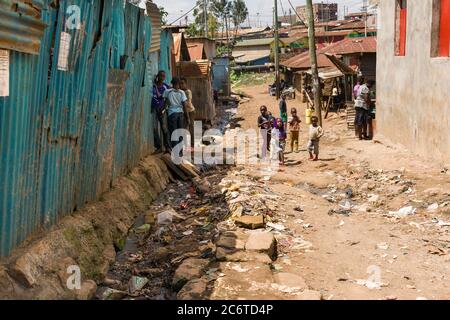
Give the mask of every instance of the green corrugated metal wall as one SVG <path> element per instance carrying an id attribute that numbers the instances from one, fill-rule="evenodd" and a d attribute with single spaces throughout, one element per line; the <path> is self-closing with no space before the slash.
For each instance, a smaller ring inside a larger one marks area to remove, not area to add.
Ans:
<path id="1" fill-rule="evenodd" d="M 116 178 L 125 174 L 138 164 L 139 160 L 153 151 L 153 126 L 150 112 L 151 82 L 159 68 L 170 74 L 170 54 L 172 39 L 170 32 L 163 31 L 161 37 L 161 52 L 149 53 L 152 26 L 149 18 L 138 8 L 128 3 L 124 8 L 124 0 L 61 0 L 59 9 L 44 5 L 42 20 L 48 24 L 42 40 L 39 56 L 11 51 L 10 64 L 10 96 L 0 99 L 0 256 L 7 255 L 28 236 L 37 230 L 51 226 L 64 216 L 98 198 L 100 194 L 108 190 Z M 72 35 L 69 72 L 57 70 L 60 34 L 64 30 Z M 82 29 L 78 30 L 65 30 L 68 5 L 78 5 L 81 10 Z"/>

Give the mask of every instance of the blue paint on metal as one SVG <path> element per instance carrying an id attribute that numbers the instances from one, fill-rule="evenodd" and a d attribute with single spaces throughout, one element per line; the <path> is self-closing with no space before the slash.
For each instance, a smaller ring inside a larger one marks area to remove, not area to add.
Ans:
<path id="1" fill-rule="evenodd" d="M 213 89 L 226 96 L 230 95 L 230 62 L 229 58 L 215 58 L 213 62 L 214 62 L 213 67 Z"/>
<path id="2" fill-rule="evenodd" d="M 153 151 L 153 125 L 150 106 L 152 80 L 160 68 L 170 74 L 170 55 L 172 43 L 170 31 L 163 31 L 161 35 L 161 52 L 149 53 L 152 27 L 150 20 L 140 9 L 121 0 L 82 0 L 60 1 L 60 8 L 53 8 L 44 0 L 41 20 L 49 26 L 43 34 L 39 55 L 32 55 L 11 51 L 10 80 L 10 96 L 0 100 L 0 256 L 7 255 L 28 236 L 38 230 L 48 228 L 64 216 L 84 206 L 87 202 L 95 200 L 111 186 L 118 177 L 130 171 L 144 157 Z M 69 58 L 69 72 L 59 71 L 57 67 L 61 32 L 69 32 L 72 37 L 71 50 Z M 78 30 L 67 30 L 65 26 L 68 5 L 78 5 L 81 9 L 82 28 Z"/>

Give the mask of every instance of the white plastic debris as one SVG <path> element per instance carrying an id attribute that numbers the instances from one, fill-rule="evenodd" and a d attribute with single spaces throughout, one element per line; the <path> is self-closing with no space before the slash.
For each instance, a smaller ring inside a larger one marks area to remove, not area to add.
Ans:
<path id="1" fill-rule="evenodd" d="M 266 226 L 274 229 L 278 231 L 283 231 L 287 228 L 284 225 L 280 224 L 271 223 L 267 223 Z"/>
<path id="2" fill-rule="evenodd" d="M 439 204 L 437 203 L 433 203 L 435 204 L 430 204 L 432 205 L 428 206 L 427 211 L 429 212 L 433 212 L 437 210 L 438 208 L 439 210 Z"/>
<path id="3" fill-rule="evenodd" d="M 390 211 L 389 214 L 396 217 L 400 218 L 404 218 L 408 216 L 413 215 L 416 213 L 417 209 L 411 206 L 407 207 L 405 207 L 396 212 Z"/>

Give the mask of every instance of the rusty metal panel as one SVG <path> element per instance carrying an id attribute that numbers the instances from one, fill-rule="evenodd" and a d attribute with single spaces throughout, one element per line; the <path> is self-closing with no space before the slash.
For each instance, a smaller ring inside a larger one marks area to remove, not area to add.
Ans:
<path id="1" fill-rule="evenodd" d="M 42 3 L 41 20 L 50 27 L 44 30 L 38 56 L 11 51 L 10 82 L 10 97 L 0 97 L 0 256 L 8 255 L 11 250 L 36 231 L 50 227 L 63 217 L 81 208 L 89 201 L 94 201 L 111 187 L 118 177 L 128 172 L 144 157 L 153 151 L 153 125 L 151 111 L 151 82 L 144 79 L 152 79 L 159 68 L 171 74 L 170 65 L 165 61 L 158 61 L 163 54 L 149 53 L 152 36 L 152 22 L 142 9 L 120 0 L 61 0 L 52 7 L 35 0 L 23 2 L 39 8 L 36 4 Z M 67 71 L 58 70 L 58 55 L 62 31 L 71 33 L 69 67 Z M 71 5 L 78 5 L 81 10 L 81 29 L 65 30 L 66 9 Z M 165 33 L 162 41 L 164 57 L 171 51 L 171 35 Z"/>
<path id="2" fill-rule="evenodd" d="M 160 50 L 161 38 L 161 34 L 162 22 L 161 15 L 159 9 L 156 4 L 149 2 L 147 4 L 147 13 L 149 16 L 151 20 L 152 24 L 152 34 L 151 41 L 150 52 L 154 52 Z"/>
<path id="3" fill-rule="evenodd" d="M 12 0 L 0 0 L 0 48 L 7 49 L 32 54 L 38 54 L 40 49 L 41 41 L 45 29 L 47 25 L 41 20 L 41 11 L 44 5 L 43 0 L 38 1 Z"/>

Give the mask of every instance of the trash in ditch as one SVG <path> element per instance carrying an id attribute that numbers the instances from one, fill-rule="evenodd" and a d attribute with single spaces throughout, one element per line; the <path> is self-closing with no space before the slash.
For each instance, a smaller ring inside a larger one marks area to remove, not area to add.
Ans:
<path id="1" fill-rule="evenodd" d="M 151 227 L 151 225 L 149 224 L 145 224 L 135 229 L 136 234 L 141 234 L 148 233 L 150 231 Z"/>
<path id="2" fill-rule="evenodd" d="M 147 284 L 149 281 L 147 278 L 134 276 L 130 279 L 129 284 L 129 290 L 131 294 L 133 294 L 138 291 L 142 290 Z"/>

